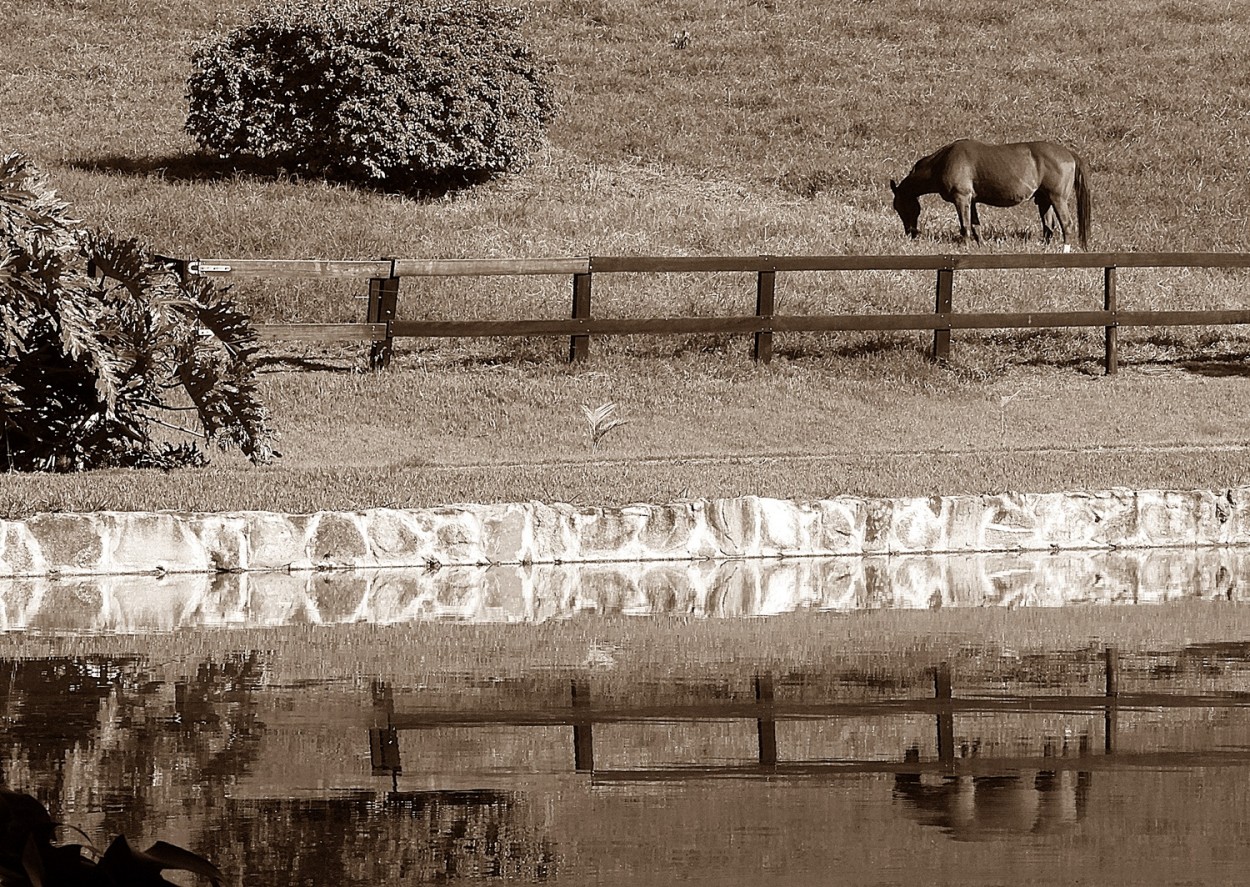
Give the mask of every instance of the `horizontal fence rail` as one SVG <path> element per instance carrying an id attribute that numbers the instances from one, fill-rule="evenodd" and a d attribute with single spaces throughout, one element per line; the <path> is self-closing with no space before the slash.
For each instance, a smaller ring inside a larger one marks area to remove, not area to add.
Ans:
<path id="1" fill-rule="evenodd" d="M 171 260 L 183 274 L 217 278 L 253 277 L 281 279 L 330 278 L 368 282 L 368 307 L 365 323 L 257 325 L 262 338 L 312 340 L 354 339 L 371 342 L 370 362 L 376 369 L 388 365 L 396 338 L 444 338 L 568 336 L 570 361 L 587 358 L 592 335 L 739 334 L 753 336 L 753 358 L 766 363 L 771 359 L 774 333 L 794 332 L 901 331 L 933 332 L 932 358 L 941 361 L 949 358 L 952 331 L 1033 328 L 1103 328 L 1105 336 L 1104 367 L 1112 375 L 1118 367 L 1118 329 L 1130 326 L 1250 325 L 1250 309 L 1196 310 L 1119 310 L 1117 299 L 1118 268 L 1173 268 L 1250 269 L 1250 253 L 1126 253 L 954 254 L 839 256 L 721 256 L 699 257 L 645 256 L 457 259 L 386 258 L 369 261 L 241 259 Z M 523 275 L 572 277 L 571 313 L 561 318 L 510 320 L 399 320 L 400 281 L 406 278 L 511 276 Z M 756 275 L 756 309 L 753 315 L 642 318 L 595 317 L 592 313 L 592 281 L 595 274 L 645 274 L 696 273 L 743 273 Z M 936 273 L 934 312 L 923 313 L 785 315 L 776 313 L 776 281 L 779 273 L 842 271 L 926 271 Z M 1103 308 L 1080 311 L 957 312 L 954 307 L 954 272 L 1023 269 L 1103 269 Z"/>

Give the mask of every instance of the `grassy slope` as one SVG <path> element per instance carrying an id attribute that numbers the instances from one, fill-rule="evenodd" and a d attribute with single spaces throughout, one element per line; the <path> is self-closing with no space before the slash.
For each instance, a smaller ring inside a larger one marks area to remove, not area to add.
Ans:
<path id="1" fill-rule="evenodd" d="M 997 140 L 1050 136 L 1074 145 L 1094 163 L 1097 249 L 1244 249 L 1250 196 L 1244 185 L 1250 79 L 1234 61 L 1236 35 L 1250 33 L 1250 12 L 1226 3 L 1136 0 L 1097 9 L 1070 1 L 1023 11 L 1013 2 L 875 3 L 537 0 L 527 4 L 534 45 L 558 61 L 556 80 L 564 109 L 532 170 L 467 193 L 426 200 L 279 177 L 223 176 L 195 157 L 182 130 L 185 63 L 195 39 L 240 22 L 248 5 L 238 0 L 145 6 L 129 0 L 0 0 L 0 69 L 10 114 L 3 146 L 31 153 L 85 220 L 144 237 L 165 254 L 341 257 L 689 253 L 873 253 L 956 250 L 950 207 L 930 205 L 923 219 L 934 238 L 903 242 L 885 187 L 922 153 L 963 134 Z M 47 508 L 246 507 L 313 508 L 531 498 L 605 502 L 743 493 L 809 496 L 849 492 L 895 494 L 1095 486 L 1228 486 L 1246 477 L 1243 341 L 1223 331 L 1125 332 L 1127 372 L 1115 381 L 1096 376 L 1097 340 L 1064 332 L 959 338 L 953 368 L 926 366 L 920 338 L 785 337 L 772 368 L 751 367 L 742 341 L 723 337 L 603 340 L 590 366 L 567 370 L 553 340 L 430 347 L 405 353 L 396 369 L 377 378 L 339 371 L 359 361 L 330 354 L 272 366 L 266 380 L 286 456 L 282 466 L 257 472 L 226 459 L 191 477 L 123 474 L 0 480 L 0 509 L 11 514 Z M 567 281 L 535 280 L 405 286 L 402 316 L 519 316 L 565 310 Z M 779 284 L 781 310 L 926 310 L 933 294 L 927 275 L 788 275 Z M 750 298 L 749 281 L 731 276 L 596 281 L 596 304 L 613 313 L 711 313 Z M 961 275 L 956 297 L 967 306 L 1092 307 L 1098 292 L 1095 275 Z M 1243 305 L 1244 275 L 1177 273 L 1121 275 L 1124 307 Z M 263 320 L 359 319 L 354 292 L 307 284 L 276 292 L 241 285 L 237 294 Z M 989 250 L 1038 250 L 1032 210 L 987 211 Z M 590 453 L 579 405 L 609 401 L 630 421 Z M 1210 448 L 1199 455 L 1170 446 L 1189 441 Z M 1187 367 L 1191 355 L 1232 359 Z"/>

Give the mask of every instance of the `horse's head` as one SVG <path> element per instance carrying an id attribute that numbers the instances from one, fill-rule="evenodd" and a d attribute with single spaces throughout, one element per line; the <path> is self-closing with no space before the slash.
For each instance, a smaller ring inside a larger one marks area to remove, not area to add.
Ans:
<path id="1" fill-rule="evenodd" d="M 893 196 L 893 206 L 903 223 L 906 232 L 910 237 L 915 238 L 919 236 L 918 223 L 921 209 L 918 197 L 914 195 L 901 190 L 895 181 L 891 180 L 890 185 Z"/>

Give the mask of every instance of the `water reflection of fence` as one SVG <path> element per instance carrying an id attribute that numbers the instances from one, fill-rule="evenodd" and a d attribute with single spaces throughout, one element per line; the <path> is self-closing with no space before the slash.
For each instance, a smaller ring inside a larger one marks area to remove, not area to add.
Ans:
<path id="1" fill-rule="evenodd" d="M 1174 766 L 1193 760 L 1196 753 L 1185 751 L 1117 751 L 1118 720 L 1121 710 L 1250 707 L 1250 694 L 1125 692 L 1119 687 L 1120 659 L 1117 649 L 1108 647 L 1103 654 L 1104 691 L 1099 694 L 956 696 L 951 667 L 945 663 L 933 669 L 933 697 L 815 703 L 778 701 L 771 673 L 754 676 L 754 701 L 663 704 L 646 706 L 601 704 L 593 699 L 588 680 L 573 679 L 567 706 L 543 709 L 474 711 L 442 710 L 396 713 L 391 697 L 383 693 L 375 701 L 375 724 L 370 730 L 371 758 L 375 775 L 390 775 L 394 781 L 402 771 L 399 738 L 400 731 L 492 726 L 572 728 L 573 769 L 592 774 L 597 782 L 676 780 L 705 777 L 766 775 L 771 776 L 814 777 L 868 773 L 904 775 L 992 776 L 1026 769 L 1089 771 L 1138 766 Z M 682 723 L 738 719 L 756 722 L 757 760 L 735 764 L 689 763 L 666 767 L 644 767 L 605 770 L 595 764 L 594 743 L 595 728 L 615 724 L 651 722 Z M 934 717 L 937 759 L 923 760 L 917 748 L 907 749 L 900 760 L 780 760 L 777 739 L 777 722 L 825 719 L 829 720 L 906 715 Z M 959 715 L 1076 715 L 1089 713 L 1103 715 L 1102 755 L 1094 754 L 1088 736 L 1082 739 L 1079 757 L 1068 759 L 1051 754 L 982 756 L 957 751 L 955 721 Z M 1250 748 L 1201 751 L 1203 763 L 1250 763 Z"/>

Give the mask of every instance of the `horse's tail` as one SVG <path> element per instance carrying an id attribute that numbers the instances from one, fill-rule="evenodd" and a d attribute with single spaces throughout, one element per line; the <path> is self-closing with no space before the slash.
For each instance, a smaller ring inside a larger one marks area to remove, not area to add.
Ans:
<path id="1" fill-rule="evenodd" d="M 1091 221 L 1091 199 L 1089 187 L 1089 170 L 1085 161 L 1078 155 L 1074 155 L 1076 162 L 1076 168 L 1074 176 L 1074 184 L 1077 202 L 1077 217 L 1079 232 L 1079 238 L 1082 249 L 1087 249 L 1089 240 Z"/>

